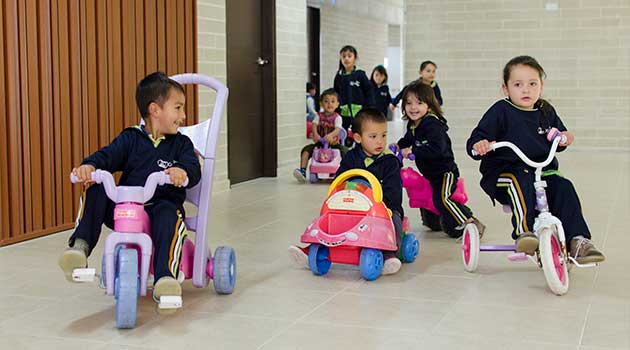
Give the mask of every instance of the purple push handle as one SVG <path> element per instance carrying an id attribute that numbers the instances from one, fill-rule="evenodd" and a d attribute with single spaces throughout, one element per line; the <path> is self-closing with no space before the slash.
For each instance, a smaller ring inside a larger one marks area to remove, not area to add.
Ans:
<path id="1" fill-rule="evenodd" d="M 93 181 L 98 184 L 103 184 L 107 195 L 113 202 L 117 202 L 117 187 L 113 175 L 107 171 L 98 169 L 90 174 Z M 162 171 L 158 172 L 155 172 L 149 175 L 144 186 L 144 194 L 143 198 L 145 202 L 149 201 L 153 196 L 158 185 L 172 184 L 171 180 L 169 175 Z M 78 177 L 71 173 L 70 176 L 71 183 L 77 183 L 81 182 Z M 187 177 L 182 186 L 186 187 L 189 181 Z"/>
<path id="2" fill-rule="evenodd" d="M 396 144 L 393 143 L 389 145 L 389 149 L 395 154 L 402 163 L 403 161 L 403 159 L 402 152 L 400 152 Z M 412 161 L 415 160 L 415 156 L 412 152 L 407 155 L 407 159 L 412 160 Z"/>

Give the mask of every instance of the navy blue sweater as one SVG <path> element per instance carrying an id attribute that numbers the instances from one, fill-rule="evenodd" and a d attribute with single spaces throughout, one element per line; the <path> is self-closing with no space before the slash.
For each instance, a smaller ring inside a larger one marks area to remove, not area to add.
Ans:
<path id="1" fill-rule="evenodd" d="M 137 127 L 129 127 L 124 130 L 108 145 L 102 148 L 83 160 L 81 164 L 89 164 L 98 169 L 106 170 L 112 173 L 123 171 L 118 185 L 135 186 L 144 186 L 147 178 L 151 173 L 164 170 L 171 167 L 178 167 L 186 171 L 189 180 L 188 189 L 194 186 L 200 181 L 201 175 L 200 165 L 191 141 L 188 137 L 179 133 L 172 135 L 168 135 L 155 147 L 152 140 L 144 129 Z M 158 186 L 154 195 L 150 202 L 160 199 L 170 200 L 181 207 L 186 197 L 185 188 L 170 185 Z"/>
<path id="2" fill-rule="evenodd" d="M 364 107 L 373 107 L 375 104 L 374 98 L 373 85 L 367 77 L 365 71 L 355 68 L 352 72 L 347 73 L 342 69 L 337 72 L 334 81 L 334 91 L 339 95 L 340 111 L 340 115 L 345 117 L 350 116 L 355 116 L 358 111 Z"/>
<path id="3" fill-rule="evenodd" d="M 459 175 L 457 165 L 454 160 L 451 141 L 447 133 L 448 128 L 446 119 L 437 116 L 433 114 L 426 114 L 420 121 L 419 125 L 414 128 L 414 123 L 410 120 L 407 125 L 407 130 L 404 136 L 398 141 L 398 145 L 401 149 L 411 147 L 412 151 L 416 158 L 415 161 L 420 172 L 426 177 L 431 180 L 442 176 L 447 172 L 452 172 Z"/>
<path id="4" fill-rule="evenodd" d="M 471 151 L 474 144 L 484 139 L 491 141 L 508 141 L 513 143 L 517 146 L 532 160 L 538 162 L 543 161 L 548 156 L 551 144 L 546 138 L 549 128 L 553 127 L 566 132 L 566 128 L 552 106 L 548 104 L 544 105 L 542 111 L 538 109 L 526 110 L 514 105 L 507 98 L 496 102 L 484 115 L 477 126 L 472 132 L 466 146 L 467 153 L 475 160 L 481 159 L 480 170 L 482 176 L 481 185 L 484 190 L 491 198 L 495 198 L 496 185 L 499 175 L 504 172 L 509 172 L 519 168 L 533 169 L 525 164 L 511 149 L 503 148 L 488 153 L 482 157 L 472 155 Z M 555 157 L 552 163 L 544 170 L 557 170 L 559 165 Z M 563 150 L 567 147 L 558 147 L 558 152 Z"/>
<path id="5" fill-rule="evenodd" d="M 416 83 L 421 82 L 421 79 L 418 79 L 411 82 L 404 87 L 392 100 L 392 104 L 395 106 L 399 105 L 398 104 L 402 98 L 407 87 L 412 84 Z M 441 91 L 438 84 L 437 85 L 437 81 L 432 81 L 430 85 L 433 89 L 435 95 L 440 105 L 443 105 L 443 100 L 441 95 Z"/>
<path id="6" fill-rule="evenodd" d="M 375 108 L 382 112 L 386 117 L 388 114 L 388 109 L 391 102 L 391 97 L 388 85 L 383 84 L 379 88 L 374 82 L 373 84 L 375 100 Z"/>
<path id="7" fill-rule="evenodd" d="M 372 173 L 381 183 L 383 195 L 383 201 L 390 210 L 398 212 L 403 218 L 404 216 L 402 205 L 402 181 L 400 173 L 401 168 L 401 164 L 397 157 L 393 154 L 388 149 L 379 155 L 369 158 L 358 144 L 343 157 L 339 168 L 336 174 L 337 176 L 346 171 L 352 169 L 365 169 Z"/>

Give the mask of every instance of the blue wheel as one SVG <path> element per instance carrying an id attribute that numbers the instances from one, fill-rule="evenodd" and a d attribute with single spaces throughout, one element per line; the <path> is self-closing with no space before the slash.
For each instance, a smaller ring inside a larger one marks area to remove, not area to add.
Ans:
<path id="1" fill-rule="evenodd" d="M 362 248 L 360 256 L 360 261 L 359 265 L 361 276 L 368 281 L 376 280 L 380 275 L 382 271 L 384 261 L 383 254 L 380 250 L 369 248 Z"/>
<path id="2" fill-rule="evenodd" d="M 138 258 L 136 249 L 123 249 L 118 253 L 117 268 L 117 273 L 115 284 L 116 306 L 116 324 L 117 328 L 131 328 L 135 327 L 136 317 L 137 300 L 139 292 Z"/>
<path id="3" fill-rule="evenodd" d="M 328 271 L 331 265 L 331 261 L 329 259 L 329 248 L 323 245 L 317 244 L 311 244 L 309 248 L 308 260 L 309 266 L 314 275 L 325 275 Z"/>
<path id="4" fill-rule="evenodd" d="M 309 179 L 311 183 L 317 183 L 318 179 L 318 178 L 317 174 L 313 173 L 310 173 L 309 175 Z"/>
<path id="5" fill-rule="evenodd" d="M 236 279 L 236 260 L 234 248 L 223 246 L 216 248 L 213 264 L 213 283 L 215 291 L 219 294 L 231 294 L 234 290 Z"/>
<path id="6" fill-rule="evenodd" d="M 419 250 L 419 242 L 416 238 L 415 235 L 411 234 L 404 233 L 404 237 L 401 245 L 402 255 L 402 261 L 406 263 L 410 263 L 416 260 Z"/>

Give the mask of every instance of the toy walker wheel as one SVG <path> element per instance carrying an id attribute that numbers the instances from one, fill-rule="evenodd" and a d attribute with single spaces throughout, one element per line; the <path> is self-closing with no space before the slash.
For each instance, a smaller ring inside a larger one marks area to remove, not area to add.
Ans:
<path id="1" fill-rule="evenodd" d="M 564 255 L 560 242 L 553 230 L 549 228 L 543 228 L 539 234 L 539 245 L 540 257 L 543 270 L 547 283 L 552 292 L 557 295 L 563 295 L 568 291 L 569 285 L 569 278 L 566 261 Z"/>
<path id="2" fill-rule="evenodd" d="M 359 265 L 361 276 L 368 281 L 376 280 L 381 274 L 384 262 L 383 254 L 380 250 L 369 248 L 362 248 L 360 256 L 360 261 Z"/>
<path id="3" fill-rule="evenodd" d="M 99 283 L 99 287 L 103 289 L 107 288 L 106 287 L 106 259 L 104 254 L 102 257 L 101 269 L 101 273 Z"/>
<path id="4" fill-rule="evenodd" d="M 236 260 L 234 248 L 224 246 L 216 248 L 213 263 L 213 283 L 215 291 L 219 294 L 230 294 L 233 292 L 236 280 Z"/>
<path id="5" fill-rule="evenodd" d="M 310 173 L 309 176 L 310 183 L 316 183 L 318 181 L 318 177 L 317 174 L 313 173 Z"/>
<path id="6" fill-rule="evenodd" d="M 462 257 L 464 265 L 466 271 L 470 272 L 474 272 L 477 268 L 480 251 L 480 245 L 479 232 L 474 224 L 469 224 L 465 226 L 462 238 Z"/>
<path id="7" fill-rule="evenodd" d="M 421 208 L 420 211 L 423 225 L 429 228 L 434 231 L 441 231 L 442 229 L 440 218 L 439 216 L 432 212 L 427 209 Z"/>
<path id="8" fill-rule="evenodd" d="M 134 328 L 136 321 L 137 300 L 139 292 L 138 259 L 137 250 L 125 248 L 120 251 L 117 261 L 117 275 L 115 281 L 116 309 L 116 324 L 117 328 Z"/>
<path id="9" fill-rule="evenodd" d="M 325 275 L 329 270 L 331 265 L 331 261 L 329 259 L 329 248 L 323 245 L 317 244 L 311 244 L 309 248 L 308 261 L 310 270 L 316 275 Z"/>
<path id="10" fill-rule="evenodd" d="M 402 261 L 406 263 L 411 263 L 415 260 L 419 252 L 419 242 L 416 237 L 412 234 L 405 233 L 402 242 L 401 246 L 402 254 Z"/>

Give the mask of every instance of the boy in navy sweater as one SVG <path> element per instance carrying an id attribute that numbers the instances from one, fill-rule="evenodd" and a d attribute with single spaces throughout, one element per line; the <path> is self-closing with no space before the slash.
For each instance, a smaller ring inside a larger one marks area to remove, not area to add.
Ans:
<path id="1" fill-rule="evenodd" d="M 459 175 L 459 170 L 455 162 L 450 139 L 447 133 L 448 127 L 440 107 L 430 86 L 422 83 L 410 84 L 406 89 L 403 100 L 403 118 L 409 120 L 406 134 L 396 144 L 405 158 L 410 152 L 414 154 L 418 169 L 431 184 L 433 191 L 433 203 L 440 213 L 446 234 L 454 238 L 460 237 L 466 224 L 473 223 L 477 226 L 481 237 L 486 227 L 474 217 L 471 210 L 465 205 L 454 201 L 450 198 L 455 191 Z"/>
<path id="2" fill-rule="evenodd" d="M 402 236 L 402 219 L 404 215 L 402 204 L 402 181 L 400 173 L 401 165 L 399 160 L 387 147 L 387 119 L 382 113 L 373 108 L 363 108 L 354 118 L 352 128 L 354 141 L 360 145 L 349 151 L 343 158 L 336 175 L 351 169 L 365 169 L 372 173 L 381 183 L 383 196 L 383 202 L 392 212 L 392 219 L 396 232 L 398 249 L 400 247 Z M 384 263 L 382 271 L 382 275 L 394 274 L 401 268 L 401 262 L 396 256 L 396 252 L 384 252 Z M 294 262 L 300 267 L 308 268 L 308 247 L 302 248 L 295 246 L 290 246 L 289 251 Z"/>
<path id="3" fill-rule="evenodd" d="M 87 259 L 98 241 L 103 223 L 113 229 L 113 210 L 115 205 L 106 195 L 102 185 L 91 185 L 91 173 L 97 169 L 107 170 L 112 173 L 122 170 L 119 185 L 130 186 L 144 186 L 146 179 L 151 173 L 162 170 L 169 174 L 173 185 L 158 186 L 153 197 L 144 207 L 151 220 L 151 234 L 154 246 L 153 265 L 155 284 L 153 296 L 157 301 L 161 295 L 181 295 L 181 288 L 177 280 L 181 255 L 181 245 L 187 233 L 184 223 L 183 203 L 186 197 L 186 190 L 181 186 L 188 177 L 188 188 L 195 186 L 201 178 L 200 165 L 191 140 L 177 131 L 186 118 L 184 109 L 185 99 L 183 87 L 163 73 L 155 72 L 144 78 L 138 85 L 136 91 L 136 103 L 146 125 L 126 128 L 109 144 L 83 160 L 81 164 L 72 171 L 85 185 L 74 233 L 69 240 L 69 247 L 59 259 L 59 264 L 66 276 L 67 280 L 72 281 L 72 270 L 87 267 Z"/>

